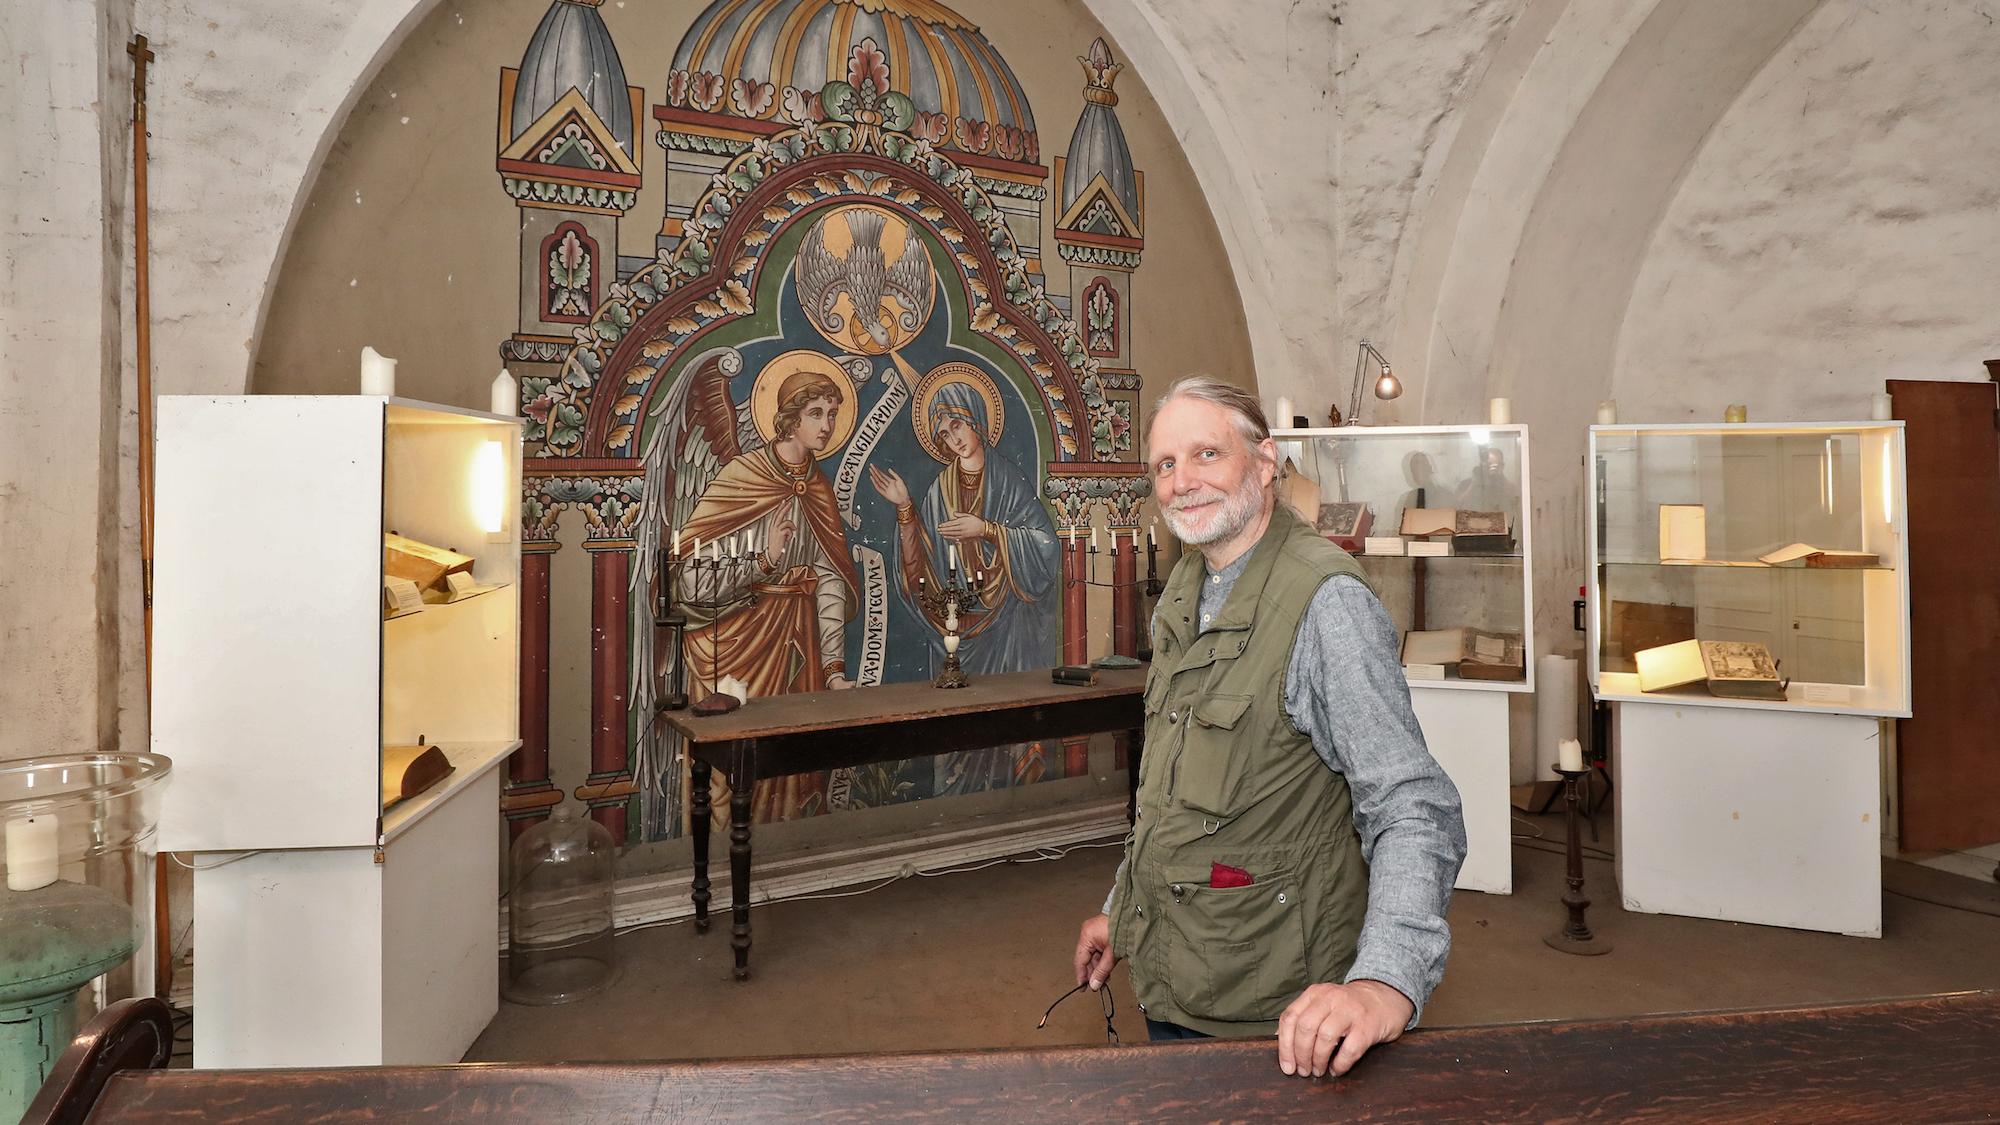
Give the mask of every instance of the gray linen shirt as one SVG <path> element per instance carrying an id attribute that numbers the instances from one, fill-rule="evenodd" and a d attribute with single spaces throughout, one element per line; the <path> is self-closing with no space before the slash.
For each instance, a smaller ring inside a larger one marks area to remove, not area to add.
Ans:
<path id="1" fill-rule="evenodd" d="M 1307 736 L 1328 767 L 1346 776 L 1351 795 L 1353 820 L 1369 870 L 1368 902 L 1354 962 L 1345 980 L 1373 979 L 1394 987 L 1413 1002 L 1412 1027 L 1444 973 L 1451 938 L 1445 915 L 1467 845 L 1458 790 L 1427 748 L 1411 704 L 1395 628 L 1382 604 L 1361 581 L 1339 574 L 1322 583 L 1304 615 L 1285 679 L 1283 706 L 1293 726 Z M 1200 610 L 1203 629 L 1223 605 L 1252 553 L 1247 552 L 1203 583 Z"/>

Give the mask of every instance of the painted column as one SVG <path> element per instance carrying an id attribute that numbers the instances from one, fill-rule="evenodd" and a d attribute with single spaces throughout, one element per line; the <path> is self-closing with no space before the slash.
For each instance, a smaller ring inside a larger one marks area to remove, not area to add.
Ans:
<path id="1" fill-rule="evenodd" d="M 628 593 L 632 553 L 628 544 L 618 546 L 590 547 L 592 567 L 592 610 L 590 774 L 574 795 L 589 804 L 590 814 L 610 831 L 615 842 L 627 840 L 627 801 L 635 790 L 631 773 L 628 734 L 629 632 Z"/>
<path id="2" fill-rule="evenodd" d="M 561 792 L 551 784 L 549 761 L 550 725 L 550 581 L 552 554 L 559 546 L 552 542 L 524 543 L 521 559 L 521 614 L 520 641 L 521 675 L 519 729 L 523 745 L 508 761 L 508 780 L 501 802 L 512 838 L 547 816 L 550 807 L 562 800 Z"/>

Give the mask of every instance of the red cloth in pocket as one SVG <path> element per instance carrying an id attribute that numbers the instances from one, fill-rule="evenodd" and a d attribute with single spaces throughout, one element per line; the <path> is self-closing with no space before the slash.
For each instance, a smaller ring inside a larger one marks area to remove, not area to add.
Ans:
<path id="1" fill-rule="evenodd" d="M 1210 885 L 1215 888 L 1232 888 L 1252 885 L 1254 881 L 1253 876 L 1246 870 L 1218 862 L 1212 862 Z"/>

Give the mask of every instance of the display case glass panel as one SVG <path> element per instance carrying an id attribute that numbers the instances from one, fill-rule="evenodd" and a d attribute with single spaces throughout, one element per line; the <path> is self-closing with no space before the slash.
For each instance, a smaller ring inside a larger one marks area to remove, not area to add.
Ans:
<path id="1" fill-rule="evenodd" d="M 1274 431 L 1282 466 L 1281 493 L 1297 510 L 1311 512 L 1321 533 L 1355 556 L 1403 637 L 1405 670 L 1413 686 L 1532 691 L 1533 652 L 1528 514 L 1528 436 L 1524 425 L 1488 427 L 1351 427 Z"/>
<path id="2" fill-rule="evenodd" d="M 1591 679 L 1600 698 L 1796 708 L 1883 715 L 1908 714 L 1907 582 L 1902 551 L 1903 435 L 1900 423 L 1825 423 L 1760 426 L 1608 426 L 1590 430 Z"/>

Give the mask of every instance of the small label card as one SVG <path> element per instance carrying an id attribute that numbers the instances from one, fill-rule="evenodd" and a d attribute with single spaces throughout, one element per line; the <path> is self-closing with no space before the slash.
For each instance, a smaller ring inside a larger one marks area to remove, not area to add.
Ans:
<path id="1" fill-rule="evenodd" d="M 1446 679 L 1446 669 L 1444 665 L 1438 664 L 1405 664 L 1404 669 L 1408 680 L 1432 680 L 1441 681 Z"/>
<path id="2" fill-rule="evenodd" d="M 480 591 L 470 572 L 466 571 L 447 573 L 446 578 L 449 593 L 452 600 L 458 600 Z"/>
<path id="3" fill-rule="evenodd" d="M 384 579 L 385 602 L 391 616 L 397 616 L 422 610 L 424 605 L 420 590 L 412 580 L 386 575 Z"/>
<path id="4" fill-rule="evenodd" d="M 1443 541 L 1413 540 L 1407 544 L 1407 555 L 1415 557 L 1450 557 L 1452 553 L 1452 544 L 1449 540 Z"/>
<path id="5" fill-rule="evenodd" d="M 1364 555 L 1400 556 L 1405 554 L 1405 541 L 1399 536 L 1378 537 L 1370 536 L 1364 539 Z"/>
<path id="6" fill-rule="evenodd" d="M 1850 702 L 1852 697 L 1852 689 L 1846 685 L 1815 683 L 1810 683 L 1802 685 L 1802 697 L 1804 702 L 1826 704 L 1844 704 Z"/>

